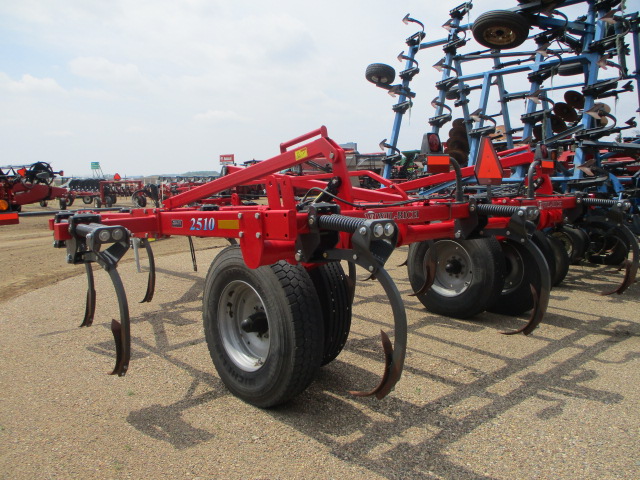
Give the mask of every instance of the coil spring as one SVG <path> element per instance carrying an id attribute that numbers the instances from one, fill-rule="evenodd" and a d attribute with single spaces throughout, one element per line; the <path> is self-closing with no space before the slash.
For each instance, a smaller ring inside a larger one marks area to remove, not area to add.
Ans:
<path id="1" fill-rule="evenodd" d="M 329 230 L 353 233 L 365 223 L 362 219 L 355 218 L 341 215 L 334 214 L 332 215 L 327 215 L 319 216 L 317 220 L 319 228 Z"/>
<path id="2" fill-rule="evenodd" d="M 479 214 L 490 215 L 502 216 L 506 217 L 515 214 L 521 208 L 517 206 L 507 205 L 485 204 L 477 204 L 476 208 Z"/>
<path id="3" fill-rule="evenodd" d="M 582 199 L 582 201 L 585 205 L 594 206 L 612 207 L 619 204 L 624 207 L 626 207 L 628 203 L 619 200 L 605 199 L 587 197 Z"/>

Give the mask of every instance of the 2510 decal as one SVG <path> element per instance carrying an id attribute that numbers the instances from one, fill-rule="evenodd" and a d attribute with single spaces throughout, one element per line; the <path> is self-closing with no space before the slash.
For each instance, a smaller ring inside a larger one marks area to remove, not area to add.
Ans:
<path id="1" fill-rule="evenodd" d="M 190 218 L 190 231 L 210 231 L 214 230 L 215 226 L 215 218 L 204 218 Z"/>

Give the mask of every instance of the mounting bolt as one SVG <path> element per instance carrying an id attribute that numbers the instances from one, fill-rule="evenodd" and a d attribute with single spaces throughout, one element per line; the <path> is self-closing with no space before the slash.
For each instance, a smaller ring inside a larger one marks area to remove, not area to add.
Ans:
<path id="1" fill-rule="evenodd" d="M 325 252 L 322 254 L 323 258 L 328 258 L 328 256 L 329 256 L 327 252 Z"/>
<path id="2" fill-rule="evenodd" d="M 241 238 L 244 237 L 244 232 L 242 231 L 240 231 L 238 235 L 240 239 Z"/>
<path id="3" fill-rule="evenodd" d="M 526 238 L 521 238 L 520 242 L 523 244 L 524 244 L 526 240 L 524 239 Z"/>
<path id="4" fill-rule="evenodd" d="M 518 210 L 518 213 L 517 211 L 518 216 L 523 217 L 525 214 L 526 213 L 522 210 Z"/>
<path id="5" fill-rule="evenodd" d="M 294 257 L 296 261 L 300 261 L 302 258 L 301 251 L 298 251 L 296 252 Z"/>
<path id="6" fill-rule="evenodd" d="M 456 239 L 457 238 L 461 238 L 462 235 L 460 231 L 456 231 L 454 235 Z"/>
<path id="7" fill-rule="evenodd" d="M 255 213 L 255 219 L 260 219 L 260 213 Z"/>
<path id="8" fill-rule="evenodd" d="M 361 228 L 360 226 L 359 233 L 362 235 L 366 235 L 367 231 L 366 227 L 362 226 Z"/>
<path id="9" fill-rule="evenodd" d="M 315 221 L 314 217 L 309 217 L 308 221 L 309 225 L 313 225 L 315 222 Z"/>
<path id="10" fill-rule="evenodd" d="M 243 218 L 243 214 L 242 213 L 238 213 L 238 219 L 242 219 Z"/>
<path id="11" fill-rule="evenodd" d="M 261 238 L 261 234 L 260 232 L 256 232 L 256 233 L 255 235 L 257 239 Z"/>
<path id="12" fill-rule="evenodd" d="M 358 258 L 357 254 L 354 254 L 352 258 L 354 259 L 352 260 L 357 260 Z"/>
<path id="13" fill-rule="evenodd" d="M 507 237 L 508 236 L 512 233 L 511 232 L 507 230 L 506 233 Z"/>
<path id="14" fill-rule="evenodd" d="M 368 269 L 371 273 L 372 272 L 374 271 L 374 267 L 373 266 L 369 266 Z"/>
<path id="15" fill-rule="evenodd" d="M 473 205 L 473 204 L 469 206 L 469 211 L 473 212 L 473 210 L 474 212 L 476 208 L 475 205 Z"/>
<path id="16" fill-rule="evenodd" d="M 564 217 L 564 221 L 565 223 L 569 223 L 569 221 L 568 217 Z"/>

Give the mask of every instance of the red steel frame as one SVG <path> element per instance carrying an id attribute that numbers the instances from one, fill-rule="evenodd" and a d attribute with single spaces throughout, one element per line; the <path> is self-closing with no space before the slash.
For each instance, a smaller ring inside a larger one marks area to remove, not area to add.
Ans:
<path id="1" fill-rule="evenodd" d="M 280 155 L 235 172 L 165 200 L 163 209 L 135 209 L 125 213 L 101 213 L 101 222 L 106 225 L 120 225 L 128 229 L 134 237 L 160 237 L 177 235 L 207 237 L 238 238 L 246 264 L 252 268 L 284 260 L 295 263 L 295 242 L 299 234 L 308 233 L 307 214 L 296 210 L 297 202 L 293 193 L 294 187 L 313 188 L 327 188 L 327 179 L 339 177 L 341 182 L 336 191 L 336 202 L 341 208 L 341 215 L 363 218 L 389 218 L 396 222 L 399 232 L 397 247 L 424 240 L 440 238 L 453 238 L 457 235 L 455 221 L 467 218 L 471 215 L 469 202 L 415 199 L 412 203 L 406 190 L 419 187 L 416 182 L 423 181 L 423 186 L 432 182 L 431 177 L 397 185 L 370 172 L 366 173 L 387 186 L 382 190 L 370 190 L 351 186 L 350 178 L 363 172 L 348 172 L 344 152 L 328 135 L 325 126 L 280 145 Z M 236 205 L 220 206 L 215 210 L 208 210 L 203 207 L 186 207 L 191 204 L 236 186 L 253 182 L 265 183 L 268 204 L 247 206 Z M 334 173 L 299 177 L 276 173 L 291 167 L 318 158 L 328 159 L 332 164 Z M 56 241 L 71 239 L 66 222 L 56 223 L 52 219 L 50 225 Z M 489 218 L 485 231 L 505 229 L 511 218 L 507 216 Z M 349 248 L 349 235 L 342 235 L 340 248 Z M 375 205 L 355 206 L 356 202 L 375 202 Z M 404 201 L 409 204 L 401 206 L 387 206 Z"/>

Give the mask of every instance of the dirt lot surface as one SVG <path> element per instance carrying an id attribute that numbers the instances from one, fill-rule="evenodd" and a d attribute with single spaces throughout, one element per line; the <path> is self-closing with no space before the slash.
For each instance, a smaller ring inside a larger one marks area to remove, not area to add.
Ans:
<path id="1" fill-rule="evenodd" d="M 409 346 L 404 375 L 394 391 L 384 400 L 352 397 L 346 390 L 372 388 L 382 371 L 379 329 L 392 333 L 392 313 L 380 286 L 373 281 L 357 283 L 352 333 L 343 353 L 323 369 L 309 389 L 287 405 L 271 410 L 257 410 L 230 395 L 217 377 L 204 342 L 201 315 L 202 290 L 208 265 L 225 242 L 197 240 L 199 271 L 193 272 L 186 239 L 175 238 L 154 243 L 158 269 L 157 291 L 152 304 L 136 303 L 144 296 L 146 275 L 137 273 L 133 261 L 124 262 L 119 268 L 128 293 L 132 320 L 133 354 L 128 375 L 122 379 L 107 375 L 114 365 L 114 349 L 109 324 L 119 314 L 113 289 L 105 272 L 96 271 L 98 302 L 94 326 L 80 329 L 86 286 L 82 267 L 65 264 L 63 250 L 53 249 L 45 217 L 22 219 L 21 225 L 0 227 L 0 258 L 2 262 L 0 334 L 0 478 L 5 479 L 420 479 L 640 479 L 640 330 L 638 319 L 640 284 L 636 283 L 624 296 L 601 297 L 597 293 L 622 278 L 609 267 L 573 266 L 565 282 L 553 291 L 545 323 L 529 337 L 499 335 L 499 331 L 521 325 L 524 320 L 485 313 L 468 322 L 429 315 L 410 293 L 403 262 L 407 249 L 399 249 L 387 264 L 404 297 L 409 321 Z"/>

